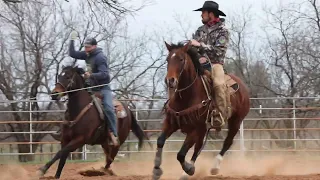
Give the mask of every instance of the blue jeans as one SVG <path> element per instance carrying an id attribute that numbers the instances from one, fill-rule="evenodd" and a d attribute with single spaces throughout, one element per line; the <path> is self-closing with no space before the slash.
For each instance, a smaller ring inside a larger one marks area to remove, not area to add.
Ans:
<path id="1" fill-rule="evenodd" d="M 103 105 L 106 117 L 105 120 L 107 121 L 106 123 L 110 125 L 110 129 L 114 134 L 114 136 L 118 137 L 117 130 L 117 122 L 116 115 L 114 111 L 113 100 L 112 92 L 109 86 L 107 85 L 101 89 L 101 93 L 103 97 L 102 101 L 102 105 Z"/>

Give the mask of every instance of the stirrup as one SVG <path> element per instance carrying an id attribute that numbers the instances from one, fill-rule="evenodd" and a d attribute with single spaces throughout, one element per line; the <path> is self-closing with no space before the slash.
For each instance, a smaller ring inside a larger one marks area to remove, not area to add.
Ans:
<path id="1" fill-rule="evenodd" d="M 219 111 L 218 114 L 214 116 L 211 116 L 210 120 L 211 119 L 210 123 L 211 127 L 218 128 L 223 127 L 221 126 L 225 125 L 225 122 L 223 117 L 221 113 Z M 217 117 L 219 117 L 219 120 L 217 120 Z"/>
<path id="2" fill-rule="evenodd" d="M 119 138 L 114 136 L 114 135 L 111 131 L 110 133 L 110 137 L 111 141 L 109 141 L 109 145 L 118 146 L 120 145 Z"/>

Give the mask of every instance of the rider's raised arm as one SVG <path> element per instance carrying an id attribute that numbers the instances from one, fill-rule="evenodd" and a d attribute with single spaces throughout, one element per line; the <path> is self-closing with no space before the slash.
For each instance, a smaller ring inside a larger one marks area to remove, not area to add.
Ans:
<path id="1" fill-rule="evenodd" d="M 207 54 L 211 54 L 214 56 L 219 57 L 224 56 L 227 50 L 227 46 L 229 41 L 229 33 L 227 29 L 223 28 L 223 30 L 222 28 L 218 34 L 216 39 L 209 39 L 209 42 L 211 43 L 206 44 L 202 42 L 200 44 L 200 48 L 206 52 Z"/>
<path id="2" fill-rule="evenodd" d="M 69 51 L 69 55 L 73 58 L 77 59 L 86 60 L 87 56 L 86 52 L 84 51 L 76 51 L 74 45 L 74 40 L 70 40 Z"/>

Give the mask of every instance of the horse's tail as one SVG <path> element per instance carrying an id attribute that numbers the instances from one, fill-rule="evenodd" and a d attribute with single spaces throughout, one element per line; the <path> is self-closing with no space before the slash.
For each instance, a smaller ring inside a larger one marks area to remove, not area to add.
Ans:
<path id="1" fill-rule="evenodd" d="M 131 124 L 131 129 L 132 131 L 139 140 L 138 147 L 139 150 L 141 150 L 143 144 L 143 140 L 144 138 L 148 139 L 148 138 L 145 134 L 141 127 L 139 125 L 136 118 L 131 110 L 129 108 L 129 110 L 131 114 L 132 119 Z"/>

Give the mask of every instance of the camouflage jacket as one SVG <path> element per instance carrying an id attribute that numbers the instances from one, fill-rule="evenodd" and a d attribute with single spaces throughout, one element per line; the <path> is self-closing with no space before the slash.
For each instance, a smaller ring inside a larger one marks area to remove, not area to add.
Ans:
<path id="1" fill-rule="evenodd" d="M 224 20 L 222 17 L 219 22 L 209 27 L 206 25 L 199 27 L 194 35 L 193 39 L 197 40 L 201 45 L 199 49 L 200 54 L 202 55 L 206 54 L 209 58 L 212 64 L 213 63 L 217 63 L 224 64 L 224 60 L 227 49 L 227 45 L 229 41 L 229 33 L 225 26 Z"/>

